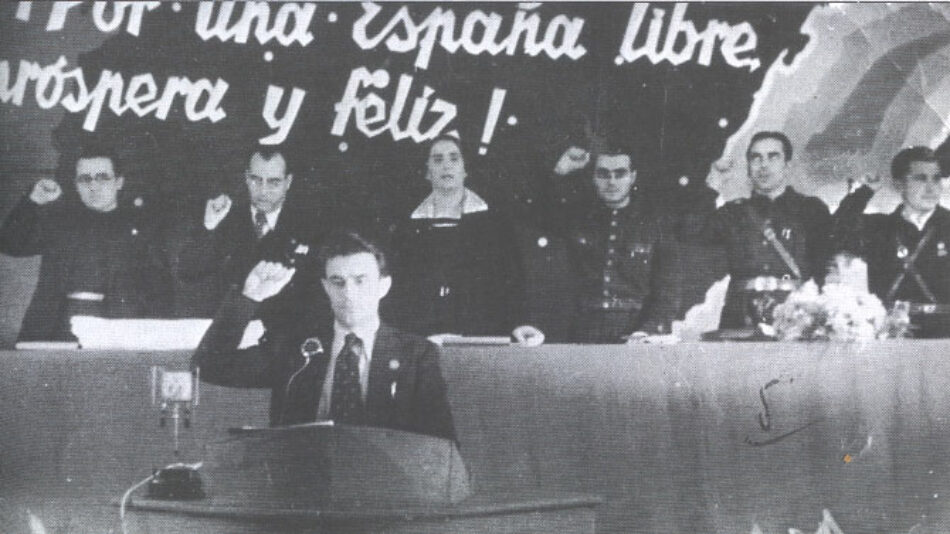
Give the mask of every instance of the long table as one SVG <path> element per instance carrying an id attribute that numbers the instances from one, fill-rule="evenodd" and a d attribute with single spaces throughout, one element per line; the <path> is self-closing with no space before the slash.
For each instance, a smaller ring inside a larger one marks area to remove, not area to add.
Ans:
<path id="1" fill-rule="evenodd" d="M 464 457 L 479 495 L 554 492 L 600 495 L 604 500 L 597 517 L 599 532 L 687 532 L 786 533 L 790 527 L 814 533 L 825 509 L 844 532 L 950 532 L 950 343 L 943 341 L 893 341 L 864 344 L 695 343 L 670 346 L 547 346 L 536 349 L 496 347 L 446 348 L 443 366 Z M 104 532 L 118 527 L 115 499 L 152 469 L 174 461 L 170 430 L 161 426 L 150 396 L 150 365 L 186 369 L 188 353 L 0 352 L 0 532 L 26 532 L 27 510 L 51 531 Z M 200 461 L 203 444 L 223 437 L 227 427 L 266 424 L 267 392 L 204 386 L 193 427 L 183 432 L 180 460 Z"/>

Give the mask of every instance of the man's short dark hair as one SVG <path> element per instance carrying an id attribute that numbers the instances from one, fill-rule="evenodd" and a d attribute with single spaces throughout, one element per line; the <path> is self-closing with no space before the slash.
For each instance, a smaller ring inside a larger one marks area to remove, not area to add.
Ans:
<path id="1" fill-rule="evenodd" d="M 941 176 L 950 176 L 950 135 L 935 149 L 935 151 L 941 171 Z"/>
<path id="2" fill-rule="evenodd" d="M 105 158 L 109 159 L 113 165 L 113 170 L 116 176 L 122 176 L 122 172 L 120 168 L 120 163 L 115 151 L 110 147 L 100 143 L 87 143 L 83 144 L 76 159 L 76 164 L 80 160 L 84 159 Z"/>
<path id="3" fill-rule="evenodd" d="M 891 175 L 894 180 L 902 182 L 906 180 L 907 175 L 913 162 L 938 162 L 937 156 L 933 150 L 925 146 L 913 146 L 902 150 L 892 159 L 891 168 Z"/>
<path id="4" fill-rule="evenodd" d="M 623 146 L 618 143 L 607 141 L 593 143 L 591 147 L 591 161 L 595 167 L 597 160 L 600 156 L 627 156 L 630 160 L 630 167 L 632 171 L 637 168 L 632 151 L 629 147 Z"/>
<path id="5" fill-rule="evenodd" d="M 277 156 L 281 156 L 285 163 L 285 174 L 289 172 L 289 162 L 286 155 L 279 146 L 273 145 L 263 145 L 255 144 L 248 153 L 246 161 L 248 166 L 250 161 L 255 155 L 259 155 L 264 161 L 270 161 Z"/>
<path id="6" fill-rule="evenodd" d="M 385 253 L 379 245 L 370 239 L 353 230 L 342 230 L 333 232 L 325 239 L 317 254 L 317 262 L 323 272 L 322 278 L 326 276 L 326 266 L 329 260 L 338 257 L 343 257 L 363 253 L 372 254 L 376 260 L 381 276 L 389 276 L 389 272 Z"/>
<path id="7" fill-rule="evenodd" d="M 773 139 L 778 141 L 782 144 L 785 161 L 791 160 L 793 153 L 792 143 L 784 133 L 775 131 L 761 131 L 754 134 L 749 143 L 746 154 L 746 158 L 748 159 L 751 148 L 756 143 L 762 140 L 769 139 Z"/>

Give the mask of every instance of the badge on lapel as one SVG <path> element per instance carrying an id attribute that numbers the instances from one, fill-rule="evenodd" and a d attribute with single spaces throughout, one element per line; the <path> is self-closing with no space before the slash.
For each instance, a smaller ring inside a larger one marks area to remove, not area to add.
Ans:
<path id="1" fill-rule="evenodd" d="M 947 250 L 946 243 L 942 241 L 941 241 L 937 243 L 937 253 L 938 257 L 946 257 L 948 253 Z"/>
<path id="2" fill-rule="evenodd" d="M 783 239 L 787 241 L 791 239 L 791 232 L 792 232 L 791 228 L 783 228 L 781 232 L 781 235 Z"/>
<path id="3" fill-rule="evenodd" d="M 908 256 L 909 252 L 906 246 L 901 245 L 899 246 L 898 246 L 896 254 L 897 258 L 902 259 L 906 258 Z"/>

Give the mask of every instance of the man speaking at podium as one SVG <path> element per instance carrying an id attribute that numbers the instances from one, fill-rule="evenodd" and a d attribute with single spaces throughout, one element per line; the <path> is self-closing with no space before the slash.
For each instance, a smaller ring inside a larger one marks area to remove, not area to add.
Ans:
<path id="1" fill-rule="evenodd" d="M 456 440 L 454 426 L 439 365 L 440 352 L 436 346 L 424 339 L 380 323 L 378 304 L 392 286 L 384 254 L 376 244 L 353 232 L 332 233 L 318 252 L 318 263 L 324 270 L 322 282 L 331 304 L 334 317 L 332 326 L 304 318 L 294 324 L 270 327 L 255 346 L 238 348 L 244 330 L 260 302 L 278 293 L 293 277 L 295 270 L 279 263 L 259 262 L 248 275 L 241 294 L 234 291 L 228 295 L 193 357 L 192 365 L 200 368 L 201 379 L 221 386 L 271 388 L 270 422 L 273 426 L 332 420 L 337 423 L 385 427 Z"/>

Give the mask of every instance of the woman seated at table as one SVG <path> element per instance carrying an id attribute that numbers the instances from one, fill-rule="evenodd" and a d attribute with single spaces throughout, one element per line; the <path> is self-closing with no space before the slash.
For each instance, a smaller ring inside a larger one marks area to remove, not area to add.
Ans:
<path id="1" fill-rule="evenodd" d="M 391 245 L 393 258 L 393 288 L 388 304 L 388 320 L 404 329 L 439 340 L 446 335 L 483 336 L 512 336 L 522 345 L 535 345 L 543 342 L 543 335 L 536 327 L 518 326 L 523 296 L 523 278 L 510 224 L 500 212 L 490 207 L 483 198 L 465 186 L 467 174 L 459 139 L 444 135 L 433 140 L 428 152 L 425 175 L 432 191 L 417 207 L 394 225 Z"/>

